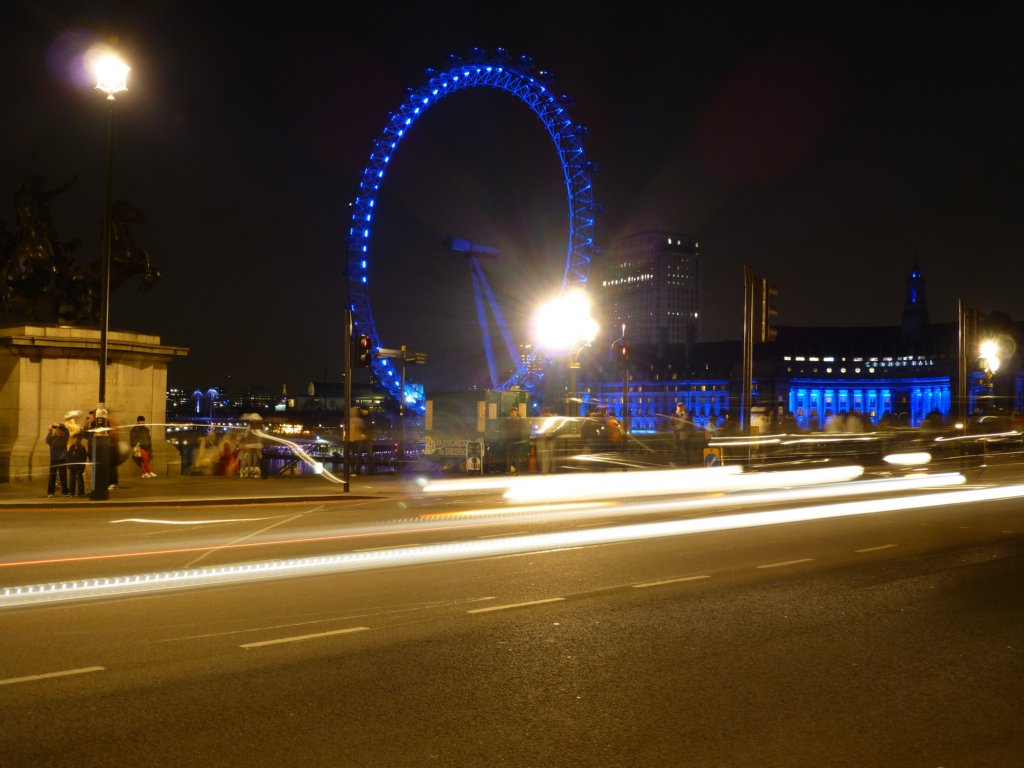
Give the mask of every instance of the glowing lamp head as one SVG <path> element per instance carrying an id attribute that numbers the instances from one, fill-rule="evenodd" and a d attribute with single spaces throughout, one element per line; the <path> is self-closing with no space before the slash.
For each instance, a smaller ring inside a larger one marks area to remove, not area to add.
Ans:
<path id="1" fill-rule="evenodd" d="M 131 68 L 118 56 L 108 51 L 93 53 L 91 66 L 96 78 L 96 88 L 106 93 L 108 99 L 113 99 L 115 93 L 127 91 L 127 77 Z"/>
<path id="2" fill-rule="evenodd" d="M 599 328 L 597 321 L 591 316 L 591 304 L 586 294 L 580 290 L 573 290 L 541 306 L 534 317 L 534 335 L 538 340 L 538 345 L 553 351 L 563 351 L 591 343 L 597 335 Z"/>

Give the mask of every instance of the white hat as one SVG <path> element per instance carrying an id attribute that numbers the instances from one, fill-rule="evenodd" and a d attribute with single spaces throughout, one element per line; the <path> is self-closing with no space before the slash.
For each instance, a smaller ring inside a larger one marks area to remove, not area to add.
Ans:
<path id="1" fill-rule="evenodd" d="M 64 419 L 66 420 L 78 418 L 81 415 L 79 410 L 70 410 L 64 415 Z"/>

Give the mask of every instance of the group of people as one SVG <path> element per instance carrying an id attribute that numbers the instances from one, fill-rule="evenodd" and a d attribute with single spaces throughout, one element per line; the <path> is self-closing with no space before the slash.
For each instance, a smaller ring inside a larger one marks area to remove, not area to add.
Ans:
<path id="1" fill-rule="evenodd" d="M 54 497 L 59 491 L 63 497 L 86 496 L 85 472 L 87 465 L 94 460 L 92 453 L 94 444 L 91 438 L 98 427 L 104 427 L 108 436 L 108 490 L 116 489 L 119 483 L 118 468 L 122 459 L 116 425 L 113 420 L 101 413 L 98 420 L 96 410 L 89 411 L 81 425 L 78 421 L 81 411 L 72 410 L 65 413 L 63 419 L 50 424 L 44 441 L 49 449 L 49 463 L 47 485 L 47 497 Z M 139 415 L 129 434 L 129 442 L 132 447 L 132 454 L 139 462 L 142 478 L 157 477 L 149 465 L 152 454 L 152 438 L 144 416 Z"/>
<path id="2" fill-rule="evenodd" d="M 251 418 L 242 431 L 222 432 L 212 430 L 199 438 L 194 451 L 189 450 L 188 472 L 192 474 L 218 476 L 238 476 L 248 478 L 262 478 L 264 473 L 262 463 L 263 441 L 259 433 L 262 429 L 262 421 L 258 418 Z"/>

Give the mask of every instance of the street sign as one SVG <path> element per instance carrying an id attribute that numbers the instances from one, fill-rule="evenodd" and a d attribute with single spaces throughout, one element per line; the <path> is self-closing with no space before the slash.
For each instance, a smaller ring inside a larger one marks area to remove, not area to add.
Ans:
<path id="1" fill-rule="evenodd" d="M 723 463 L 722 448 L 718 447 L 706 447 L 703 452 L 703 463 L 705 467 L 710 467 L 721 466 Z"/>

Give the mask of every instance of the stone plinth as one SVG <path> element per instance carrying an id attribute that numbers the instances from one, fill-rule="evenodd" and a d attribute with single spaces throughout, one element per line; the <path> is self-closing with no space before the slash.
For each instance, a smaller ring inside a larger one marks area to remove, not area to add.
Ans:
<path id="1" fill-rule="evenodd" d="M 99 384 L 100 331 L 75 327 L 23 325 L 0 327 L 0 483 L 46 479 L 50 452 L 44 441 L 49 425 L 70 410 L 82 411 L 81 425 L 85 414 L 97 407 Z M 169 361 L 188 355 L 188 348 L 163 345 L 157 336 L 109 330 L 107 339 L 106 404 L 126 455 L 129 431 L 139 414 L 145 416 L 153 438 L 152 470 L 161 474 L 180 474 L 180 460 L 177 450 L 165 440 L 167 369 Z M 121 466 L 125 472 L 138 471 L 130 458 Z"/>

